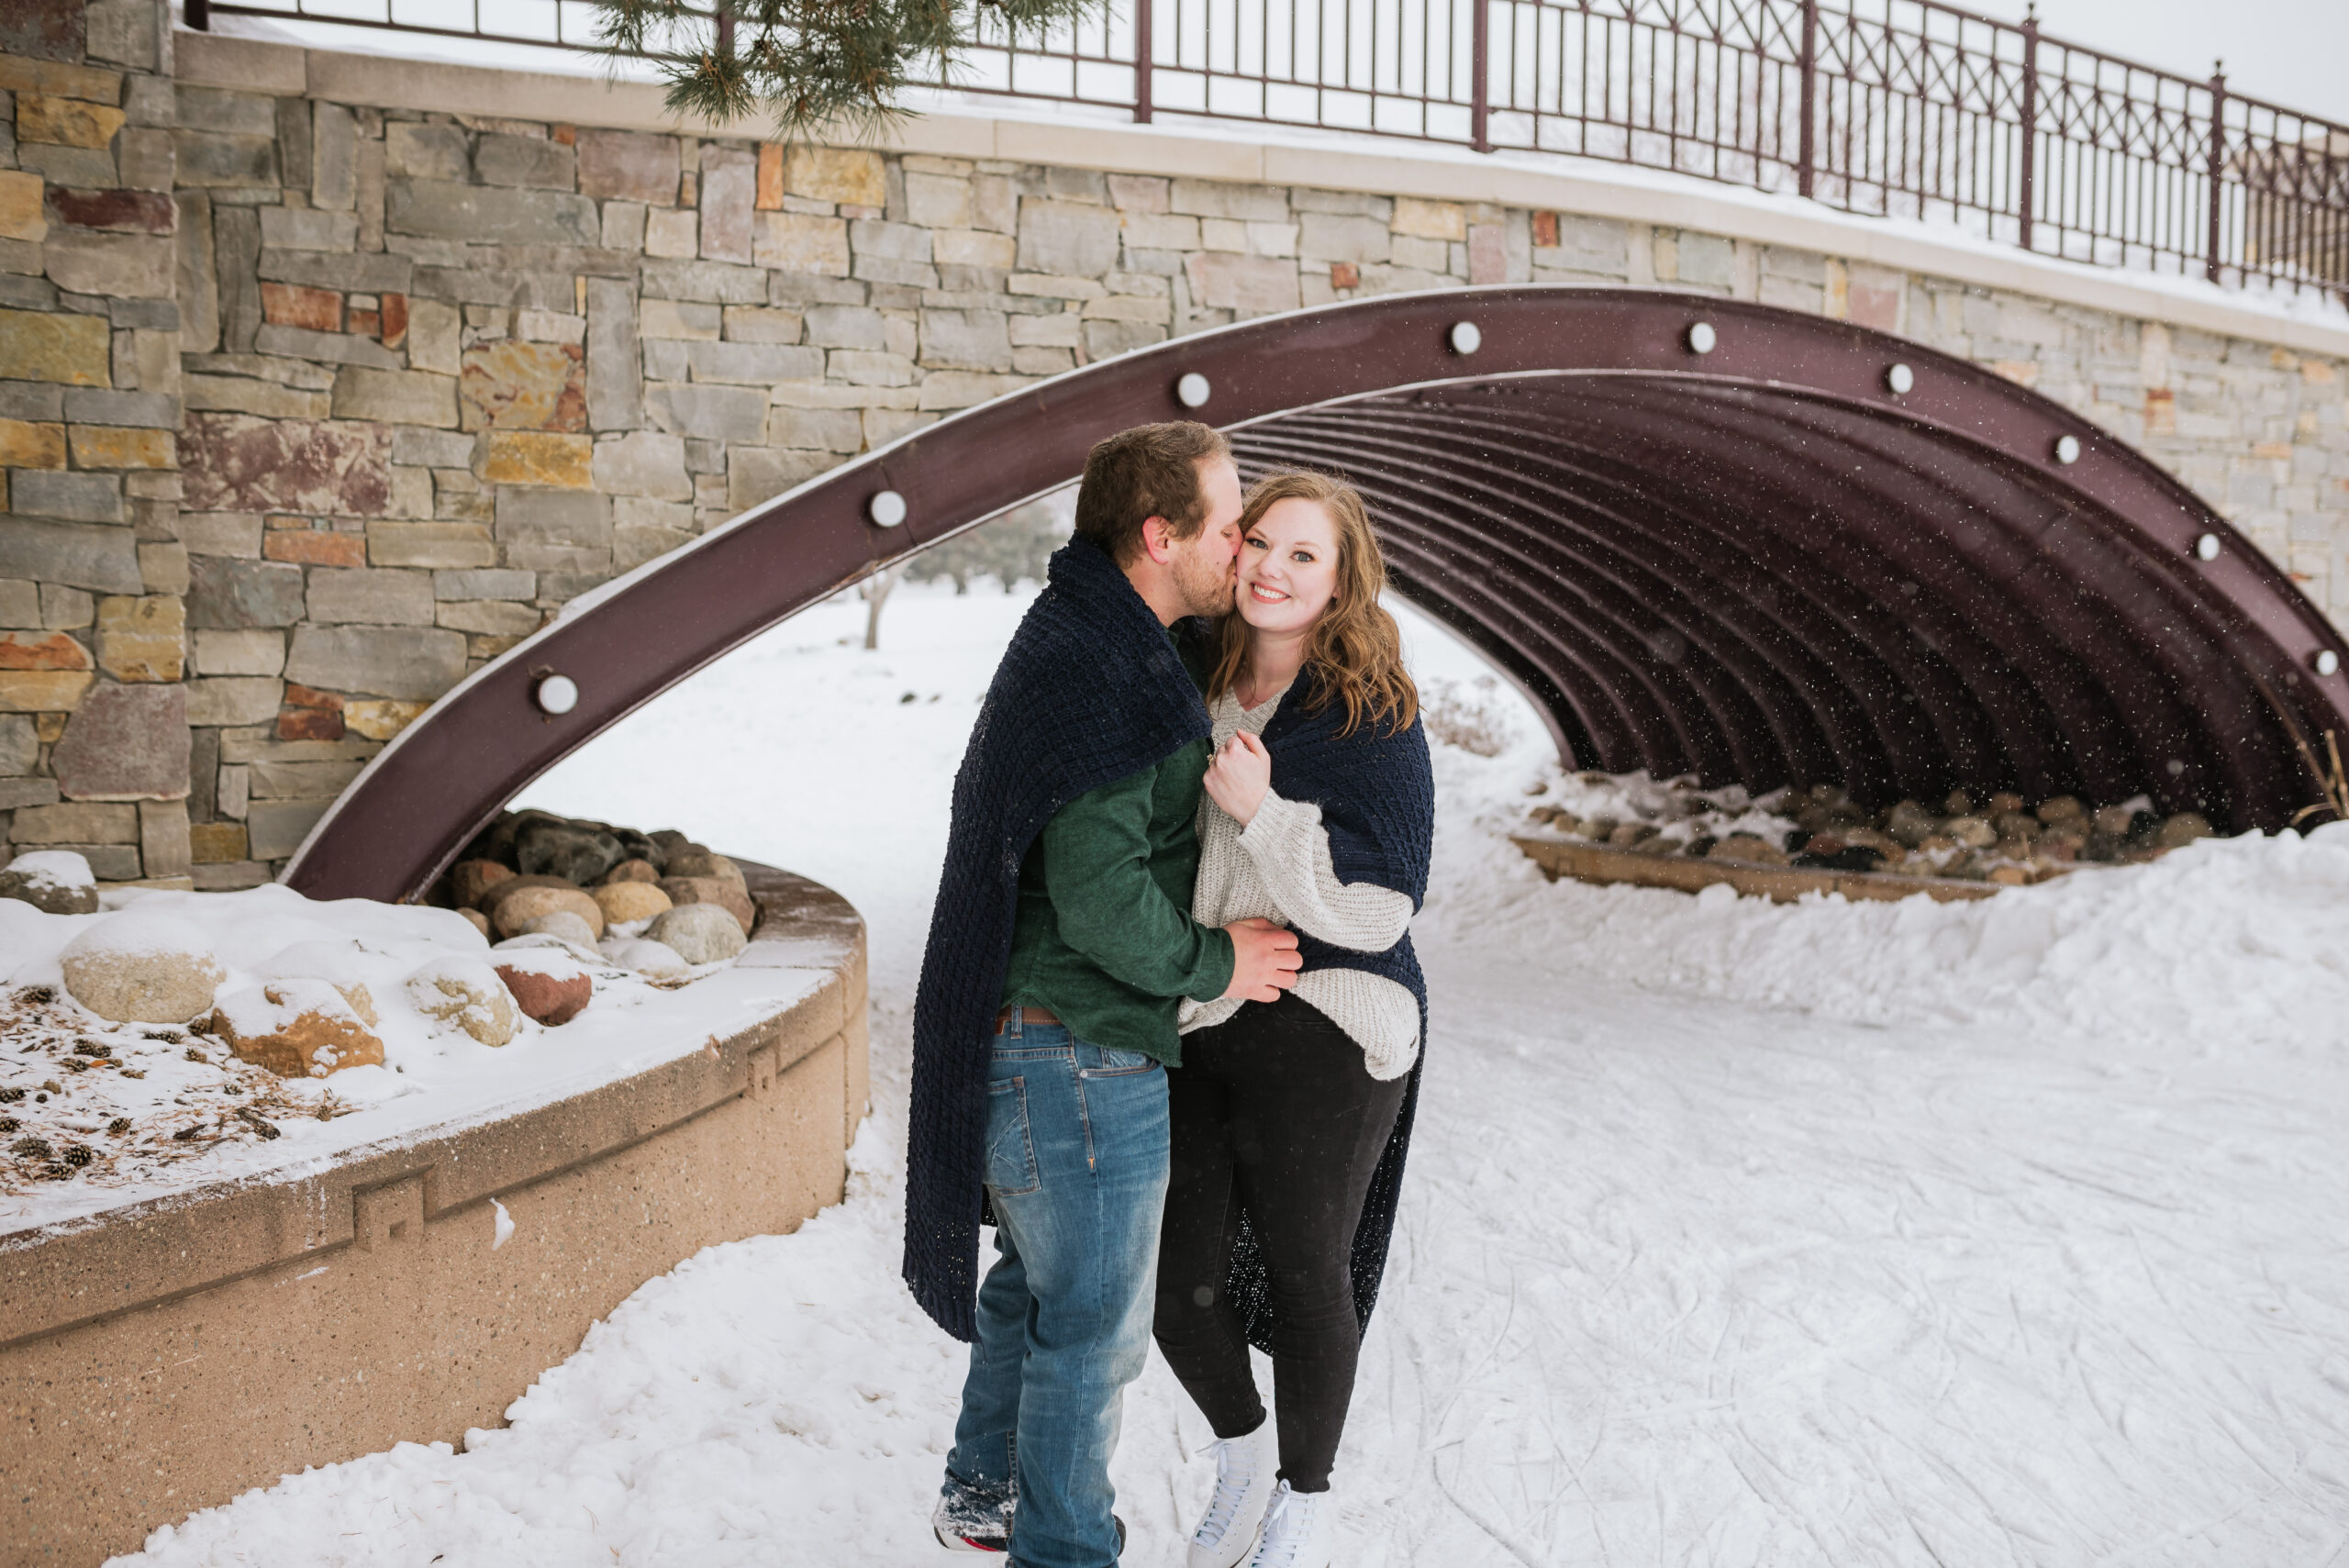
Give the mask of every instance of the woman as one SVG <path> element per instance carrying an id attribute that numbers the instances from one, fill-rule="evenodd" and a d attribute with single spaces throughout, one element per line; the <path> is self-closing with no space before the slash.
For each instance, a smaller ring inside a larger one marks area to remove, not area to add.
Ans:
<path id="1" fill-rule="evenodd" d="M 1209 926 L 1260 916 L 1295 929 L 1305 964 L 1294 989 L 1275 1002 L 1186 1002 L 1182 1067 L 1169 1070 L 1171 1167 L 1158 1274 L 1155 1339 L 1216 1433 L 1217 1486 L 1187 1553 L 1190 1568 L 1326 1568 L 1331 1554 L 1330 1474 L 1353 1388 L 1361 1335 L 1377 1290 L 1408 1135 L 1424 1018 L 1424 984 L 1406 931 L 1425 889 L 1433 813 L 1430 760 L 1395 621 L 1378 603 L 1386 572 L 1361 499 L 1351 487 L 1314 473 L 1280 473 L 1259 484 L 1243 510 L 1235 610 L 1211 633 L 1209 698 L 1216 749 L 1197 824 L 1201 855 L 1192 915 Z M 1276 1451 L 1248 1361 L 1252 1340 L 1273 1356 L 1277 1415 Z"/>

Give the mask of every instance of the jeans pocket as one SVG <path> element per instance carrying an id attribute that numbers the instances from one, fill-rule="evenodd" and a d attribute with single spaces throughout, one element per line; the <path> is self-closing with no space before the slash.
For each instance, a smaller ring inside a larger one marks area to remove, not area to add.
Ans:
<path id="1" fill-rule="evenodd" d="M 1146 1053 L 1107 1047 L 1097 1047 L 1098 1064 L 1081 1070 L 1081 1077 L 1094 1079 L 1150 1072 L 1160 1064 Z"/>
<path id="2" fill-rule="evenodd" d="M 1030 1126 L 1024 1078 L 1016 1077 L 989 1084 L 988 1140 L 984 1183 L 990 1191 L 1002 1196 L 1019 1195 L 1039 1191 L 1041 1183 Z"/>

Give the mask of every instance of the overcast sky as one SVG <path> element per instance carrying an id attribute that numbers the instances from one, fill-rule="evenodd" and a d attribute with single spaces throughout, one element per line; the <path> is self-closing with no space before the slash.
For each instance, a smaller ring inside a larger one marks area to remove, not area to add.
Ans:
<path id="1" fill-rule="evenodd" d="M 2231 86 L 2251 96 L 2342 123 L 2349 123 L 2349 0 L 2040 0 L 2039 16 L 2044 32 L 2196 79 L 2209 75 L 2215 58 L 2223 57 Z M 2020 21 L 2024 14 L 2024 0 L 1957 0 L 1962 6 L 2001 19 Z"/>

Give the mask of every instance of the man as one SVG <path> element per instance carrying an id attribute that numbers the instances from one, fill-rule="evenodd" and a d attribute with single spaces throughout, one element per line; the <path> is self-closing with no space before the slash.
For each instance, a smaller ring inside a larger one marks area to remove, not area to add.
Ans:
<path id="1" fill-rule="evenodd" d="M 1263 920 L 1205 929 L 1188 917 L 1198 853 L 1193 827 L 1210 746 L 1208 712 L 1169 628 L 1183 617 L 1225 613 L 1231 606 L 1242 494 L 1227 442 L 1210 428 L 1186 421 L 1127 429 L 1092 450 L 1079 493 L 1075 529 L 998 667 L 956 781 L 949 846 L 917 1000 L 905 1274 L 926 1312 L 972 1348 L 960 1421 L 933 1526 L 943 1545 L 1009 1552 L 1018 1568 L 1108 1568 L 1123 1544 L 1108 1477 L 1123 1389 L 1144 1365 L 1168 1158 L 1165 1063 L 1178 1062 L 1177 1005 L 1183 996 L 1275 999 L 1297 971 L 1296 938 Z M 998 1252 L 982 1288 L 976 1283 L 978 1228 L 991 1210 Z"/>

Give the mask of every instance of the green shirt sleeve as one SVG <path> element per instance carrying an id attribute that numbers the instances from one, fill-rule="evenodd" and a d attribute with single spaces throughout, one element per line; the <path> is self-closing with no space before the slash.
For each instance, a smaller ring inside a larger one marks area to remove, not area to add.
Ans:
<path id="1" fill-rule="evenodd" d="M 1041 832 L 1046 882 L 1060 939 L 1113 978 L 1144 994 L 1164 997 L 1217 998 L 1229 987 L 1236 961 L 1230 937 L 1219 929 L 1202 926 L 1174 904 L 1150 873 L 1152 797 L 1156 769 L 1148 769 L 1089 792 L 1060 808 Z"/>

